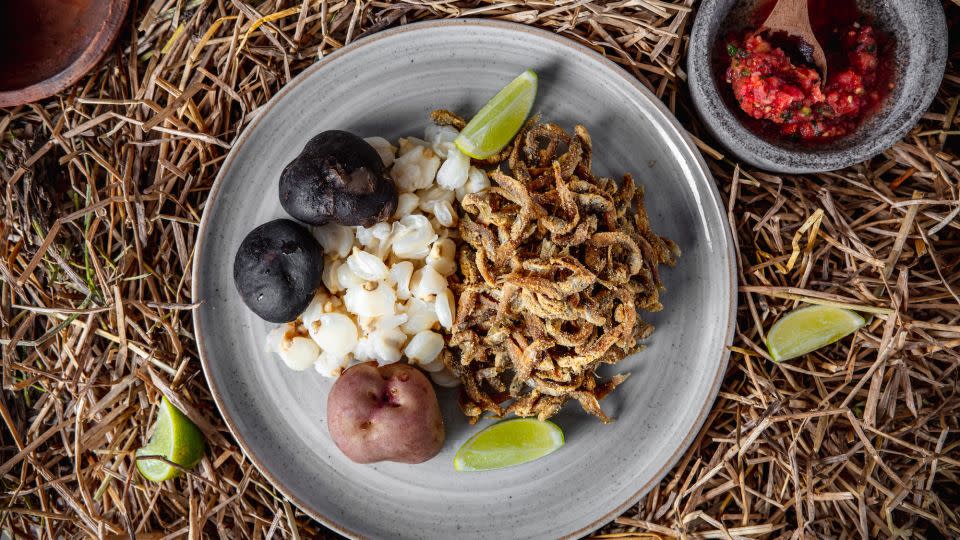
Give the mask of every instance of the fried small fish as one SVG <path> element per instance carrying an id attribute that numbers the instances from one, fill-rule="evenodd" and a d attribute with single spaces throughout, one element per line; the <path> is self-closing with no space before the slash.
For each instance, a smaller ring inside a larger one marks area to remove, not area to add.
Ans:
<path id="1" fill-rule="evenodd" d="M 488 191 L 469 195 L 463 199 L 458 259 L 461 263 L 453 287 L 458 293 L 456 316 L 447 362 L 463 383 L 460 407 L 472 423 L 485 413 L 548 419 L 568 400 L 576 400 L 584 410 L 605 422 L 611 421 L 598 403 L 628 376 L 622 373 L 602 382 L 596 371 L 601 364 L 614 364 L 638 348 L 637 340 L 649 336 L 653 327 L 640 320 L 637 310 L 658 311 L 663 288 L 658 269 L 661 264 L 674 265 L 680 252 L 673 242 L 652 232 L 643 202 L 644 193 L 629 174 L 619 183 L 592 174 L 594 146 L 586 127 L 576 126 L 572 135 L 555 124 L 541 123 L 535 117 L 520 132 L 489 169 L 492 186 Z M 437 123 L 457 126 L 463 121 L 445 110 L 433 113 Z"/>

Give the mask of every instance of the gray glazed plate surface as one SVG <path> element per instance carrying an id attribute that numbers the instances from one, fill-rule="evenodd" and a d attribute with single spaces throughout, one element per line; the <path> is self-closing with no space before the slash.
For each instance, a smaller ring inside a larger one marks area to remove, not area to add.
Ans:
<path id="1" fill-rule="evenodd" d="M 704 0 L 699 7 L 691 34 L 687 60 L 688 84 L 694 105 L 707 128 L 718 141 L 744 161 L 768 171 L 800 174 L 836 170 L 864 161 L 892 146 L 912 128 L 934 99 L 945 72 L 948 36 L 944 12 L 940 0 L 855 0 L 859 11 L 869 16 L 875 28 L 890 38 L 893 48 L 887 60 L 893 64 L 892 89 L 878 109 L 866 117 L 861 126 L 849 135 L 822 145 L 794 145 L 766 140 L 744 126 L 740 118 L 745 116 L 735 111 L 736 104 L 726 88 L 720 89 L 724 79 L 716 77 L 712 59 L 718 39 L 723 39 L 728 32 L 738 33 L 750 29 L 752 16 L 765 0 Z"/>
<path id="2" fill-rule="evenodd" d="M 378 33 L 324 59 L 291 82 L 263 110 L 239 138 L 224 163 L 203 215 L 194 268 L 195 322 L 203 368 L 217 404 L 243 450 L 271 482 L 302 509 L 335 530 L 352 537 L 431 538 L 511 538 L 582 536 L 618 515 L 658 482 L 692 441 L 710 409 L 726 367 L 735 307 L 734 258 L 729 230 L 718 193 L 700 155 L 665 107 L 616 65 L 563 38 L 509 23 L 456 21 L 420 23 Z M 257 225 L 283 215 L 277 195 L 279 173 L 311 136 L 325 129 L 347 129 L 364 136 L 421 136 L 433 108 L 448 108 L 468 116 L 526 67 L 540 73 L 540 92 L 534 109 L 568 129 L 583 122 L 593 135 L 595 170 L 616 176 L 629 171 L 646 190 L 653 229 L 675 240 L 684 252 L 678 267 L 664 270 L 666 285 L 662 313 L 641 315 L 658 327 L 644 349 L 615 366 L 634 375 L 601 404 L 618 421 L 604 426 L 569 403 L 554 420 L 565 430 L 567 445 L 545 458 L 519 467 L 484 473 L 456 473 L 451 463 L 459 445 L 491 420 L 469 427 L 456 406 L 456 392 L 439 392 L 448 438 L 440 455 L 417 466 L 392 463 L 360 465 L 348 461 L 331 442 L 325 422 L 326 395 L 332 382 L 311 371 L 296 373 L 262 350 L 268 326 L 243 306 L 232 281 L 232 259 L 244 235 Z"/>

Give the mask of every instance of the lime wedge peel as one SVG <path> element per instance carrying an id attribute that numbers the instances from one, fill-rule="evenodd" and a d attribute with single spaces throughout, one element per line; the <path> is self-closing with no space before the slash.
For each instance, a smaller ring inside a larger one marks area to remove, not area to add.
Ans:
<path id="1" fill-rule="evenodd" d="M 164 397 L 158 408 L 157 419 L 153 434 L 146 445 L 136 451 L 136 456 L 160 456 L 186 469 L 193 467 L 202 457 L 204 450 L 204 437 L 198 427 Z M 154 459 L 137 459 L 137 468 L 146 479 L 155 482 L 160 482 L 177 477 L 181 470 L 163 461 Z"/>
<path id="2" fill-rule="evenodd" d="M 484 429 L 472 437 L 459 448 L 454 459 L 454 468 L 458 471 L 478 471 L 491 470 L 518 465 L 538 459 L 559 449 L 564 443 L 563 431 L 554 423 L 547 421 L 542 422 L 531 418 L 517 418 L 499 422 Z"/>
<path id="3" fill-rule="evenodd" d="M 774 324 L 768 333 L 766 343 L 770 354 L 774 361 L 779 362 L 802 356 L 837 341 L 863 327 L 866 323 L 863 317 L 855 312 L 846 309 L 830 306 L 816 305 L 797 309 L 787 314 Z"/>
<path id="4" fill-rule="evenodd" d="M 537 93 L 538 77 L 534 71 L 528 69 L 521 74 L 503 88 L 477 112 L 454 141 L 456 148 L 473 159 L 484 159 L 496 154 L 512 141 L 514 137 L 522 127 L 532 108 Z"/>

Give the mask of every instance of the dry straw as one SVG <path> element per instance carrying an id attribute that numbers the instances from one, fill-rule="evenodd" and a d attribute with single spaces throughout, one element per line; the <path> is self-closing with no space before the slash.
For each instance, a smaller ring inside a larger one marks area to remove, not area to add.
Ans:
<path id="1" fill-rule="evenodd" d="M 704 134 L 689 111 L 681 61 L 693 12 L 693 0 L 439 2 L 435 1 L 156 0 L 140 2 L 112 54 L 78 86 L 42 103 L 0 111 L 0 172 L 4 181 L 0 244 L 2 391 L 0 402 L 0 529 L 24 538 L 123 537 L 312 538 L 328 534 L 279 495 L 242 455 L 218 416 L 199 369 L 191 322 L 190 270 L 197 227 L 208 190 L 231 141 L 281 86 L 318 58 L 373 31 L 422 19 L 461 16 L 500 18 L 547 28 L 606 54 L 660 96 L 697 138 L 724 195 L 740 251 L 740 311 L 729 372 L 706 425 L 682 460 L 649 495 L 598 534 L 604 538 L 788 538 L 959 537 L 960 513 L 960 374 L 960 182 L 956 119 L 960 76 L 951 65 L 939 95 L 917 129 L 890 150 L 863 164 L 836 173 L 779 177 L 740 167 Z M 208 435 L 210 448 L 200 465 L 184 477 L 161 486 L 145 483 L 134 471 L 133 451 L 144 442 L 161 393 L 175 399 Z M 762 346 L 765 331 L 783 312 L 805 303 L 849 306 L 874 316 L 866 327 L 841 343 L 787 364 L 772 364 Z M 956 0 L 944 2 L 951 21 L 959 14 Z"/>

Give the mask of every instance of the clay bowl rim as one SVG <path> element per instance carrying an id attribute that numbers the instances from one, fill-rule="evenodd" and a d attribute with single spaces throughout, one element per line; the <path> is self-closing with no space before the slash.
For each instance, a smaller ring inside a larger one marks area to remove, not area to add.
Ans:
<path id="1" fill-rule="evenodd" d="M 924 31 L 896 37 L 896 53 L 902 53 L 902 73 L 915 73 L 899 76 L 895 90 L 886 98 L 885 106 L 867 119 L 851 138 L 861 137 L 859 141 L 850 143 L 847 137 L 838 139 L 833 146 L 792 147 L 775 143 L 756 134 L 745 126 L 721 94 L 713 69 L 712 55 L 724 23 L 731 12 L 742 0 L 703 0 L 698 10 L 691 33 L 686 65 L 690 92 L 695 110 L 709 132 L 732 154 L 744 161 L 765 170 L 779 173 L 800 174 L 832 171 L 860 163 L 882 152 L 897 142 L 913 127 L 935 98 L 945 71 L 948 51 L 946 17 L 941 4 L 934 0 L 919 0 L 911 5 L 899 4 L 893 0 L 876 0 L 887 5 L 898 18 L 894 23 L 909 29 L 912 21 L 903 18 L 904 12 L 914 12 L 925 26 Z M 913 51 L 920 44 L 919 52 Z"/>
<path id="2" fill-rule="evenodd" d="M 18 89 L 0 90 L 0 107 L 10 107 L 22 105 L 50 97 L 69 87 L 78 81 L 99 63 L 102 58 L 108 53 L 113 43 L 119 34 L 129 8 L 130 0 L 110 0 L 109 16 L 101 24 L 93 37 L 84 47 L 80 55 L 62 70 L 48 78 Z"/>

